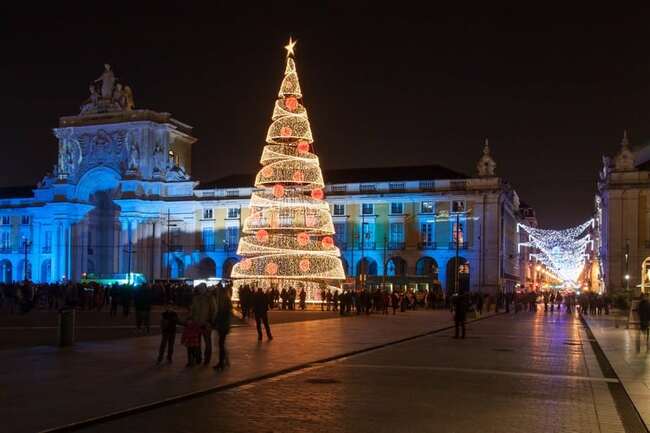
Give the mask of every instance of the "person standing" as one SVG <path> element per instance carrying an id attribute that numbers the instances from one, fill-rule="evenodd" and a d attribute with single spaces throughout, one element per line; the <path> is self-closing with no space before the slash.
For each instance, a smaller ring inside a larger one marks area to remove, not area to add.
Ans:
<path id="1" fill-rule="evenodd" d="M 200 325 L 190 318 L 186 321 L 184 330 L 181 339 L 181 343 L 187 347 L 187 362 L 186 367 L 190 367 L 196 364 L 201 364 L 201 350 L 200 346 L 201 336 L 201 332 Z"/>
<path id="2" fill-rule="evenodd" d="M 258 288 L 253 297 L 253 308 L 255 316 L 258 335 L 258 339 L 260 342 L 263 338 L 261 327 L 263 323 L 265 329 L 268 340 L 273 340 L 268 319 L 268 305 L 267 298 L 261 287 Z"/>
<path id="3" fill-rule="evenodd" d="M 459 337 L 459 332 L 460 330 L 460 338 L 464 339 L 466 332 L 465 325 L 467 308 L 468 308 L 466 296 L 467 295 L 460 293 L 454 295 L 453 299 L 454 313 L 455 330 L 455 334 L 453 338 L 458 339 Z"/>
<path id="4" fill-rule="evenodd" d="M 324 288 L 320 290 L 321 307 L 321 311 L 325 311 L 325 307 L 326 303 L 327 303 L 326 298 L 327 293 L 325 289 Z"/>
<path id="5" fill-rule="evenodd" d="M 161 316 L 161 341 L 157 363 L 160 364 L 164 357 L 166 351 L 167 353 L 167 362 L 172 363 L 177 326 L 179 321 L 178 314 L 173 309 L 173 304 L 168 301 L 166 309 Z"/>
<path id="6" fill-rule="evenodd" d="M 299 294 L 299 307 L 303 312 L 306 308 L 306 293 L 304 288 L 301 288 L 301 290 Z"/>
<path id="7" fill-rule="evenodd" d="M 221 370 L 230 365 L 229 358 L 226 351 L 226 338 L 230 330 L 232 314 L 232 306 L 230 290 L 224 287 L 219 287 L 217 294 L 217 309 L 216 316 L 214 321 L 216 330 L 218 335 L 219 359 L 218 364 L 213 367 L 216 370 Z"/>
<path id="8" fill-rule="evenodd" d="M 205 346 L 203 358 L 204 366 L 210 362 L 212 350 L 212 328 L 211 321 L 215 318 L 216 308 L 213 296 L 207 292 L 207 287 L 204 283 L 198 286 L 198 292 L 192 300 L 191 311 L 191 319 L 197 324 L 200 329 L 200 335 Z M 201 363 L 201 351 L 199 342 L 199 348 L 198 352 L 197 363 Z"/>
<path id="9" fill-rule="evenodd" d="M 650 339 L 649 341 L 650 333 L 650 302 L 649 302 L 646 294 L 642 294 L 641 299 L 638 305 L 638 310 L 640 325 L 640 330 L 641 334 L 645 336 L 647 344 L 650 344 Z"/>

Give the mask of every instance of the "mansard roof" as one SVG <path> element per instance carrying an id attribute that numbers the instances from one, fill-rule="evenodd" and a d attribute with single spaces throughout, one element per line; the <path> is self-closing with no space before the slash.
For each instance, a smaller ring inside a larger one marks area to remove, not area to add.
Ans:
<path id="1" fill-rule="evenodd" d="M 381 167 L 323 170 L 324 179 L 327 184 L 392 182 L 426 180 L 443 180 L 466 179 L 470 176 L 439 165 L 428 165 L 422 166 Z M 234 174 L 208 182 L 201 182 L 197 189 L 231 188 L 250 187 L 254 184 L 255 174 Z"/>

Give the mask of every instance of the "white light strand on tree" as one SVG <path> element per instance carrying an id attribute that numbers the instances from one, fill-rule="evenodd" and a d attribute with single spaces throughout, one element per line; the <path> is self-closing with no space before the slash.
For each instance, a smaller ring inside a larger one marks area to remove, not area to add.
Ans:
<path id="1" fill-rule="evenodd" d="M 324 183 L 318 157 L 313 153 L 313 139 L 306 110 L 301 101 L 302 95 L 293 56 L 295 43 L 291 39 L 287 48 L 287 61 L 284 76 L 275 106 L 260 162 L 263 167 L 257 174 L 255 181 L 256 189 L 251 196 L 250 215 L 245 219 L 237 253 L 244 258 L 233 267 L 231 276 L 235 281 L 235 288 L 247 283 L 256 283 L 264 287 L 292 285 L 296 289 L 305 288 L 308 300 L 317 300 L 318 290 L 345 279 L 339 250 L 334 244 L 333 236 L 335 232 L 329 207 L 324 198 Z"/>
<path id="2" fill-rule="evenodd" d="M 593 218 L 578 226 L 562 230 L 539 229 L 522 224 L 518 224 L 517 229 L 523 229 L 528 235 L 528 241 L 518 244 L 522 246 L 527 246 L 538 250 L 530 255 L 540 261 L 554 273 L 567 282 L 575 285 L 585 266 L 588 246 L 593 244 L 591 236 L 588 232 L 589 226 L 593 227 Z"/>

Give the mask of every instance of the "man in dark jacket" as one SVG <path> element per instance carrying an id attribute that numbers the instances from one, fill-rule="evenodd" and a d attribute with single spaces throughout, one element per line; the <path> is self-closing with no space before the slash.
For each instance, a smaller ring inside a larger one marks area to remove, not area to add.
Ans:
<path id="1" fill-rule="evenodd" d="M 454 315 L 455 329 L 455 334 L 454 338 L 459 339 L 459 328 L 462 332 L 460 338 L 464 339 L 466 331 L 465 328 L 466 314 L 468 306 L 467 299 L 466 295 L 462 293 L 458 293 L 453 296 Z"/>
<path id="2" fill-rule="evenodd" d="M 260 286 L 257 290 L 253 296 L 253 309 L 255 316 L 257 328 L 258 336 L 258 340 L 262 340 L 263 337 L 261 327 L 263 322 L 265 329 L 268 340 L 273 340 L 268 319 L 268 299 L 266 295 Z"/>

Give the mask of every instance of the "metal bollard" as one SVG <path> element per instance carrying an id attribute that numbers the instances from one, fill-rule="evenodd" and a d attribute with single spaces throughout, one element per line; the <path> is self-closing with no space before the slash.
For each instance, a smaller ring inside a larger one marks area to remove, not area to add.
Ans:
<path id="1" fill-rule="evenodd" d="M 59 310 L 58 321 L 58 345 L 61 347 L 70 346 L 74 343 L 75 337 L 75 308 L 63 308 Z"/>

